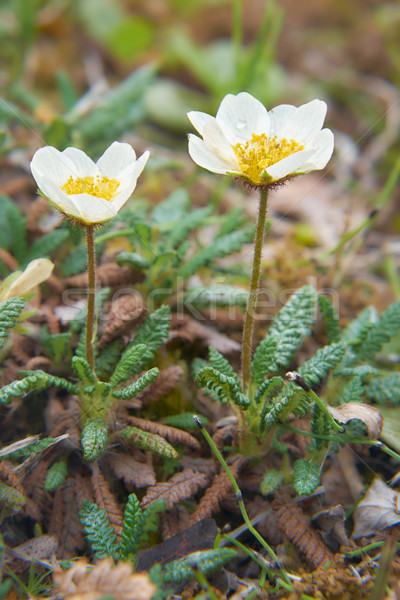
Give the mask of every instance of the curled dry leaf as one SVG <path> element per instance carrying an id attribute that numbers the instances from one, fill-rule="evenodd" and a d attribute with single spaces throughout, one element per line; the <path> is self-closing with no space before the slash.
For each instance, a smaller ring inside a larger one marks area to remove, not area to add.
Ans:
<path id="1" fill-rule="evenodd" d="M 133 573 L 133 566 L 129 563 L 120 563 L 114 566 L 111 557 L 98 562 L 90 571 L 86 560 L 80 560 L 67 571 L 63 571 L 59 568 L 54 571 L 53 577 L 57 592 L 62 593 L 65 600 L 99 600 L 100 598 L 112 596 L 116 600 L 150 600 L 156 591 L 155 585 L 151 583 L 147 573 Z"/>
<path id="2" fill-rule="evenodd" d="M 213 327 L 201 323 L 185 315 L 171 315 L 171 329 L 169 339 L 177 338 L 193 342 L 198 339 L 203 340 L 206 346 L 211 346 L 223 354 L 234 352 L 240 350 L 240 344 L 226 335 L 218 331 Z"/>
<path id="3" fill-rule="evenodd" d="M 140 462 L 129 454 L 123 453 L 118 453 L 107 456 L 107 462 L 113 470 L 117 477 L 125 482 L 129 486 L 134 486 L 138 488 L 156 485 L 156 479 L 153 467 L 143 462 Z"/>
<path id="4" fill-rule="evenodd" d="M 378 439 L 382 430 L 383 422 L 383 417 L 379 410 L 374 407 L 356 402 L 350 402 L 337 407 L 329 407 L 329 411 L 334 418 L 339 422 L 345 424 L 354 419 L 358 419 L 364 423 L 367 429 L 369 437 L 372 439 Z"/>
<path id="5" fill-rule="evenodd" d="M 166 439 L 171 443 L 181 443 L 195 450 L 200 450 L 201 446 L 197 439 L 187 432 L 176 428 L 144 419 L 131 416 L 128 416 L 126 420 L 131 425 L 139 428 L 144 431 L 158 435 Z"/>
<path id="6" fill-rule="evenodd" d="M 354 539 L 375 534 L 389 527 L 400 523 L 400 494 L 389 487 L 380 478 L 375 478 L 365 495 L 356 508 L 354 514 L 355 527 L 352 536 Z"/>
<path id="7" fill-rule="evenodd" d="M 49 559 L 56 551 L 58 543 L 56 537 L 51 535 L 43 535 L 29 540 L 14 548 L 7 548 L 7 556 L 10 557 L 29 562 Z"/>
<path id="8" fill-rule="evenodd" d="M 209 476 L 203 473 L 196 472 L 189 468 L 174 474 L 168 482 L 159 483 L 153 487 L 148 488 L 147 492 L 141 503 L 141 507 L 144 509 L 153 502 L 157 500 L 164 500 L 166 505 L 166 510 L 171 510 L 175 504 L 192 496 L 201 488 L 203 488 L 209 483 Z"/>
<path id="9" fill-rule="evenodd" d="M 108 263 L 98 267 L 96 273 L 96 277 L 102 288 L 108 286 L 112 287 L 132 283 L 139 283 L 143 281 L 145 276 L 142 272 L 134 271 L 129 266 L 120 266 L 114 263 Z M 70 287 L 83 288 L 87 287 L 88 276 L 86 272 L 69 277 L 63 281 Z"/>
<path id="10" fill-rule="evenodd" d="M 148 310 L 141 296 L 126 294 L 119 297 L 112 302 L 109 310 L 102 335 L 99 342 L 99 347 L 103 348 L 111 341 L 122 336 L 126 336 L 142 322 L 148 314 Z"/>

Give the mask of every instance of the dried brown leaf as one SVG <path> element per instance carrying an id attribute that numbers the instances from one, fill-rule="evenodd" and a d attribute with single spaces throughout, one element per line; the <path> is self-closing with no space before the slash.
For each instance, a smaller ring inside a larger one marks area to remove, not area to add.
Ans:
<path id="1" fill-rule="evenodd" d="M 50 516 L 48 527 L 48 533 L 56 537 L 60 544 L 62 538 L 62 534 L 64 523 L 64 505 L 63 492 L 62 488 L 58 488 L 54 494 L 52 510 Z"/>
<path id="2" fill-rule="evenodd" d="M 280 492 L 276 492 L 274 500 L 272 504 L 280 529 L 289 541 L 299 548 L 309 562 L 316 567 L 321 566 L 332 560 L 333 556 L 331 552 L 324 543 L 319 534 L 312 526 L 310 519 L 295 502 L 293 502 L 287 494 Z"/>
<path id="3" fill-rule="evenodd" d="M 47 357 L 45 356 L 35 356 L 30 359 L 26 364 L 26 369 L 29 370 L 35 370 L 39 369 L 43 370 L 47 372 L 50 370 L 53 365 L 52 361 Z"/>
<path id="4" fill-rule="evenodd" d="M 338 422 L 345 424 L 354 419 L 361 420 L 365 425 L 367 429 L 369 437 L 372 439 L 378 439 L 382 430 L 383 422 L 383 417 L 379 410 L 374 407 L 364 404 L 356 402 L 349 402 L 349 403 L 341 405 L 337 407 L 328 407 L 331 414 Z"/>
<path id="5" fill-rule="evenodd" d="M 127 294 L 117 298 L 112 302 L 106 319 L 104 328 L 99 340 L 99 348 L 104 348 L 108 343 L 117 338 L 128 335 L 145 319 L 148 314 L 148 309 L 140 296 Z"/>
<path id="6" fill-rule="evenodd" d="M 0 259 L 6 266 L 10 271 L 14 271 L 18 270 L 18 263 L 14 257 L 8 252 L 4 249 L 0 247 Z"/>
<path id="7" fill-rule="evenodd" d="M 51 499 L 49 493 L 44 488 L 44 486 L 50 462 L 48 458 L 43 457 L 35 466 L 24 482 L 24 486 L 28 494 L 32 496 L 32 501 L 38 508 L 42 514 L 46 512 L 49 507 Z"/>
<path id="8" fill-rule="evenodd" d="M 353 539 L 372 535 L 394 525 L 400 523 L 400 493 L 395 491 L 388 486 L 380 478 L 375 478 L 373 482 L 368 489 L 364 497 L 355 509 L 354 516 L 355 527 L 352 536 Z"/>
<path id="9" fill-rule="evenodd" d="M 98 267 L 96 271 L 96 276 L 98 283 L 101 287 L 109 286 L 114 287 L 121 285 L 136 283 L 140 283 L 144 280 L 145 276 L 142 272 L 132 270 L 129 266 L 120 266 L 115 263 L 108 263 Z M 86 289 L 88 279 L 87 272 L 85 272 L 74 276 L 69 277 L 64 280 L 67 285 L 71 287 L 82 288 Z"/>
<path id="10" fill-rule="evenodd" d="M 136 488 L 140 488 L 155 485 L 156 481 L 154 470 L 152 466 L 136 460 L 131 454 L 119 453 L 107 456 L 107 462 L 110 466 L 118 478 L 123 480 L 128 486 L 135 486 Z"/>
<path id="11" fill-rule="evenodd" d="M 65 572 L 55 568 L 53 577 L 57 592 L 63 594 L 64 600 L 99 600 L 104 597 L 112 597 L 116 600 L 151 600 L 156 591 L 156 586 L 151 582 L 147 573 L 133 573 L 133 565 L 129 563 L 120 563 L 114 566 L 111 557 L 98 562 L 94 567 L 89 570 L 86 560 L 82 559 Z"/>
<path id="12" fill-rule="evenodd" d="M 43 535 L 31 539 L 13 548 L 7 548 L 6 561 L 11 557 L 30 563 L 37 561 L 50 559 L 52 555 L 56 552 L 58 544 L 57 539 L 51 535 Z"/>
<path id="13" fill-rule="evenodd" d="M 166 504 L 166 510 L 171 510 L 175 504 L 192 496 L 201 488 L 205 487 L 209 481 L 209 477 L 202 473 L 196 472 L 189 468 L 181 472 L 174 474 L 169 481 L 163 483 L 159 483 L 153 487 L 149 488 L 141 503 L 141 508 L 146 508 L 148 505 L 157 500 L 164 500 Z"/>
<path id="14" fill-rule="evenodd" d="M 200 450 L 201 448 L 200 444 L 197 439 L 187 432 L 176 428 L 155 422 L 140 418 L 129 416 L 125 419 L 131 426 L 137 427 L 144 431 L 158 435 L 166 439 L 172 443 L 181 443 L 195 450 Z"/>
<path id="15" fill-rule="evenodd" d="M 12 354 L 18 363 L 25 366 L 32 357 L 35 351 L 34 346 L 34 341 L 27 336 L 19 335 L 13 335 L 13 341 Z"/>
<path id="16" fill-rule="evenodd" d="M 192 342 L 196 340 L 202 340 L 207 346 L 211 346 L 223 354 L 238 351 L 240 350 L 240 344 L 226 335 L 219 332 L 213 327 L 202 324 L 186 315 L 171 315 L 171 322 L 170 339 L 177 338 L 186 340 Z"/>
<path id="17" fill-rule="evenodd" d="M 178 504 L 174 505 L 170 511 L 166 511 L 161 514 L 161 523 L 162 535 L 163 541 L 175 535 L 188 527 L 190 516 L 187 510 L 184 506 Z"/>
<path id="18" fill-rule="evenodd" d="M 115 531 L 118 540 L 121 539 L 123 516 L 122 512 L 116 501 L 114 496 L 111 491 L 108 483 L 102 474 L 97 463 L 93 463 L 91 466 L 92 470 L 92 476 L 91 481 L 95 502 L 100 508 L 105 510 L 109 520 Z"/>
<path id="19" fill-rule="evenodd" d="M 52 394 L 44 412 L 47 431 L 51 437 L 56 437 L 67 432 L 69 437 L 62 443 L 66 448 L 75 449 L 80 449 L 80 431 L 79 427 L 80 419 L 80 410 L 76 398 L 72 397 L 69 398 L 67 408 L 65 408 L 55 394 Z"/>
<path id="20" fill-rule="evenodd" d="M 204 494 L 199 503 L 189 522 L 189 526 L 204 518 L 209 517 L 220 510 L 220 504 L 233 490 L 232 485 L 225 471 L 222 471 L 216 475 L 211 485 Z M 234 477 L 237 478 L 240 469 L 247 460 L 239 456 L 231 466 L 230 464 L 230 469 Z"/>
<path id="21" fill-rule="evenodd" d="M 160 371 L 158 376 L 155 382 L 145 389 L 141 396 L 142 403 L 145 405 L 151 402 L 155 402 L 167 395 L 175 388 L 177 383 L 181 378 L 183 374 L 183 369 L 177 365 L 173 365 Z"/>
<path id="22" fill-rule="evenodd" d="M 19 493 L 24 496 L 26 493 L 22 484 L 18 476 L 15 472 L 13 465 L 7 460 L 2 460 L 0 463 L 0 478 L 1 482 L 14 489 Z"/>
<path id="23" fill-rule="evenodd" d="M 79 518 L 79 506 L 77 500 L 77 491 L 76 482 L 73 477 L 68 477 L 62 488 L 64 509 L 63 524 L 59 548 L 59 553 L 62 558 L 70 558 L 82 552 L 85 546 L 85 540 L 83 534 L 83 528 Z"/>

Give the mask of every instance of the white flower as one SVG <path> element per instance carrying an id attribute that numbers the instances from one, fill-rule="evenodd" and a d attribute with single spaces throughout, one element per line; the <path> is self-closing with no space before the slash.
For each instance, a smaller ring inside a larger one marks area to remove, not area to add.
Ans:
<path id="1" fill-rule="evenodd" d="M 23 272 L 16 272 L 6 279 L 2 287 L 12 278 L 14 281 L 7 290 L 3 299 L 5 300 L 12 297 L 23 296 L 31 291 L 38 285 L 50 277 L 54 267 L 54 264 L 49 259 L 42 258 L 31 261 Z"/>
<path id="2" fill-rule="evenodd" d="M 205 113 L 194 111 L 188 113 L 188 117 L 203 139 L 189 133 L 189 154 L 198 165 L 212 172 L 233 175 L 244 179 L 256 186 L 268 186 L 292 176 L 324 168 L 332 155 L 334 142 L 333 133 L 328 129 L 322 129 L 327 109 L 326 103 L 317 99 L 298 107 L 290 105 L 281 105 L 269 111 L 256 99 L 245 91 L 236 95 L 228 94 L 222 101 L 215 118 Z"/>
<path id="3" fill-rule="evenodd" d="M 40 190 L 58 210 L 86 225 L 91 225 L 108 221 L 115 216 L 131 195 L 136 186 L 137 179 L 144 168 L 149 156 L 149 152 L 145 152 L 138 160 L 132 147 L 126 143 L 114 142 L 95 164 L 82 150 L 72 147 L 66 148 L 63 152 L 59 152 L 56 148 L 49 146 L 39 149 L 35 154 L 31 163 L 31 170 Z"/>

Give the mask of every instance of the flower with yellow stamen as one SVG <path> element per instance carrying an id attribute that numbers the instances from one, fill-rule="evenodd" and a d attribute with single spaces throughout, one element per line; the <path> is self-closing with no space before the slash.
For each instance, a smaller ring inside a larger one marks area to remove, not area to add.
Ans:
<path id="1" fill-rule="evenodd" d="M 95 164 L 82 150 L 70 147 L 60 153 L 56 148 L 49 146 L 39 149 L 35 154 L 31 163 L 31 170 L 40 190 L 58 210 L 85 225 L 93 225 L 109 221 L 114 217 L 129 198 L 136 187 L 136 183 L 149 157 L 149 152 L 145 152 L 138 160 L 132 147 L 125 143 L 114 142 Z"/>
<path id="2" fill-rule="evenodd" d="M 232 175 L 240 178 L 257 187 L 267 187 L 293 176 L 324 168 L 333 153 L 333 133 L 328 129 L 322 129 L 327 109 L 326 103 L 320 100 L 314 100 L 299 107 L 288 105 L 280 105 L 268 112 L 260 102 L 248 93 L 243 92 L 236 95 L 228 94 L 222 101 L 215 118 L 205 113 L 193 111 L 188 113 L 188 117 L 203 139 L 189 133 L 189 152 L 193 160 L 202 167 L 213 172 Z"/>

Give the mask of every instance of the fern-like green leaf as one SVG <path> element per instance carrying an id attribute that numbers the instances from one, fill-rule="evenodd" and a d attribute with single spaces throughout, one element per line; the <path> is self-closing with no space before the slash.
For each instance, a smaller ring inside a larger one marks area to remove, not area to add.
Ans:
<path id="1" fill-rule="evenodd" d="M 136 335 L 133 341 L 128 346 L 125 353 L 131 348 L 140 344 L 145 345 L 147 349 L 143 354 L 140 360 L 138 360 L 133 371 L 131 369 L 131 375 L 139 373 L 143 368 L 154 356 L 156 352 L 168 335 L 170 326 L 170 306 L 163 305 L 148 317 L 137 329 Z"/>
<path id="2" fill-rule="evenodd" d="M 46 257 L 50 257 L 57 248 L 67 239 L 69 235 L 69 231 L 66 229 L 56 229 L 42 235 L 34 241 L 32 245 L 29 250 L 29 261 L 37 258 Z"/>
<path id="3" fill-rule="evenodd" d="M 163 437 L 153 433 L 146 432 L 136 427 L 130 426 L 123 430 L 121 434 L 124 439 L 142 449 L 150 451 L 166 458 L 170 458 L 175 459 L 179 458 L 179 454 L 172 445 L 167 442 Z"/>
<path id="4" fill-rule="evenodd" d="M 183 215 L 172 230 L 168 237 L 168 245 L 173 248 L 175 248 L 180 244 L 185 241 L 190 232 L 202 225 L 205 219 L 213 212 L 211 206 L 194 210 L 188 214 Z"/>
<path id="5" fill-rule="evenodd" d="M 66 362 L 71 354 L 71 342 L 72 336 L 70 332 L 67 332 L 55 334 L 49 334 L 47 328 L 43 328 L 41 332 L 41 341 L 42 345 L 53 362 L 58 365 Z"/>
<path id="6" fill-rule="evenodd" d="M 294 414 L 296 417 L 300 418 L 307 414 L 311 406 L 311 402 L 307 393 L 302 389 L 293 383 L 289 382 L 279 393 L 273 400 L 273 405 L 266 405 L 261 413 L 260 424 L 260 431 L 269 431 L 277 424 L 285 421 L 286 417 L 290 414 Z"/>
<path id="7" fill-rule="evenodd" d="M 223 357 L 223 355 L 214 348 L 210 347 L 209 350 L 209 361 L 212 367 L 221 373 L 229 377 L 232 377 L 236 382 L 240 390 L 241 389 L 241 385 L 239 377 L 230 364 L 228 360 Z"/>
<path id="8" fill-rule="evenodd" d="M 265 431 L 267 433 L 276 425 L 280 422 L 281 416 L 285 415 L 287 411 L 290 401 L 290 396 L 294 394 L 294 390 L 290 388 L 285 395 L 281 396 L 277 399 L 272 407 L 268 406 L 265 407 L 261 414 L 260 423 L 260 430 L 261 432 Z"/>
<path id="9" fill-rule="evenodd" d="M 371 400 L 380 404 L 385 404 L 388 402 L 394 404 L 400 404 L 400 373 L 396 372 L 387 376 L 374 378 L 366 387 L 366 396 L 368 400 Z"/>
<path id="10" fill-rule="evenodd" d="M 144 521 L 143 514 L 139 501 L 135 494 L 130 494 L 124 511 L 120 559 L 126 561 L 131 560 L 135 557 L 137 552 L 140 547 L 142 541 Z"/>
<path id="11" fill-rule="evenodd" d="M 299 370 L 300 374 L 308 386 L 312 387 L 319 384 L 327 375 L 329 370 L 333 370 L 339 363 L 342 359 L 346 350 L 347 345 L 343 343 L 336 343 L 324 347 L 318 350 L 315 355 L 305 362 Z"/>
<path id="12" fill-rule="evenodd" d="M 315 320 L 317 295 L 315 290 L 312 286 L 306 285 L 293 294 L 289 300 L 276 316 L 266 336 L 257 349 L 253 361 L 253 379 L 259 386 L 268 372 L 276 372 L 277 368 L 287 368 L 294 352 L 301 346 L 306 335 L 310 333 L 311 327 Z"/>
<path id="13" fill-rule="evenodd" d="M 356 350 L 357 355 L 360 360 L 372 360 L 386 342 L 390 341 L 400 328 L 400 301 L 393 304 L 380 315 L 378 322 L 373 325 L 369 330 L 366 337 Z"/>
<path id="14" fill-rule="evenodd" d="M 190 197 L 187 190 L 184 188 L 178 188 L 171 193 L 165 200 L 156 205 L 151 216 L 151 221 L 162 229 L 168 231 L 182 220 L 186 216 L 187 216 L 190 203 Z"/>
<path id="15" fill-rule="evenodd" d="M 214 240 L 210 245 L 202 250 L 187 261 L 179 270 L 178 275 L 185 279 L 197 273 L 200 269 L 209 265 L 216 259 L 230 254 L 241 249 L 244 244 L 252 240 L 254 232 L 254 228 L 245 228 L 247 229 L 232 232 Z"/>
<path id="16" fill-rule="evenodd" d="M 180 584 L 189 581 L 194 578 L 194 570 L 199 571 L 206 576 L 219 569 L 236 556 L 236 550 L 229 548 L 220 548 L 216 550 L 208 550 L 196 552 L 188 555 L 181 559 L 169 563 L 163 567 L 164 571 L 164 579 L 165 583 L 169 583 Z"/>
<path id="17" fill-rule="evenodd" d="M 149 542 L 150 535 L 158 532 L 159 530 L 160 513 L 164 513 L 166 509 L 166 505 L 164 500 L 154 500 L 143 512 L 143 525 L 142 544 L 148 544 Z"/>
<path id="18" fill-rule="evenodd" d="M 71 365 L 73 370 L 77 376 L 79 381 L 85 385 L 92 384 L 96 384 L 96 378 L 92 371 L 91 367 L 85 358 L 78 356 L 74 356 L 71 361 Z"/>
<path id="19" fill-rule="evenodd" d="M 328 336 L 328 340 L 330 344 L 338 342 L 340 340 L 341 332 L 339 324 L 339 320 L 334 307 L 332 303 L 328 297 L 323 295 L 319 295 L 318 298 L 319 307 L 322 315 L 323 322 L 325 326 Z"/>
<path id="20" fill-rule="evenodd" d="M 276 337 L 267 335 L 259 344 L 253 358 L 251 370 L 252 372 L 252 382 L 258 386 L 262 385 L 267 375 L 276 371 L 275 358 L 278 345 L 278 338 Z"/>
<path id="21" fill-rule="evenodd" d="M 261 494 L 266 495 L 272 494 L 274 491 L 282 485 L 284 481 L 285 475 L 283 471 L 271 468 L 267 470 L 260 484 L 260 490 Z"/>
<path id="22" fill-rule="evenodd" d="M 15 513 L 23 512 L 26 506 L 27 498 L 20 492 L 16 489 L 12 487 L 0 482 L 0 504 L 3 510 L 5 509 Z"/>
<path id="23" fill-rule="evenodd" d="M 11 244 L 12 252 L 19 264 L 23 264 L 27 256 L 26 220 L 27 221 L 26 216 L 23 216 L 16 204 L 10 201 L 6 209 L 6 221 L 11 233 Z"/>
<path id="24" fill-rule="evenodd" d="M 81 443 L 84 454 L 84 459 L 88 461 L 93 461 L 103 455 L 107 448 L 107 434 L 108 436 L 107 426 L 101 418 L 87 418 L 84 424 L 81 436 Z"/>
<path id="25" fill-rule="evenodd" d="M 304 459 L 299 459 L 294 462 L 293 479 L 293 483 L 296 493 L 300 495 L 309 495 L 318 487 L 320 480 L 320 476 L 321 466 L 311 461 Z"/>
<path id="26" fill-rule="evenodd" d="M 110 373 L 112 373 L 116 365 L 119 361 L 121 357 L 121 351 L 122 343 L 121 339 L 116 339 L 101 350 L 100 354 L 96 358 L 95 363 L 96 369 L 95 369 L 97 376 L 101 379 L 107 379 Z"/>
<path id="27" fill-rule="evenodd" d="M 159 373 L 159 369 L 155 367 L 146 372 L 146 373 L 135 382 L 125 388 L 121 390 L 114 391 L 112 394 L 114 398 L 121 399 L 130 399 L 135 397 L 139 393 L 143 390 L 149 385 L 154 382 L 157 377 Z"/>
<path id="28" fill-rule="evenodd" d="M 87 252 L 86 245 L 82 245 L 68 253 L 64 261 L 60 264 L 61 271 L 64 277 L 69 277 L 81 273 L 85 270 L 87 263 Z"/>
<path id="29" fill-rule="evenodd" d="M 341 368 L 335 371 L 334 376 L 347 377 L 352 377 L 359 376 L 362 380 L 367 377 L 367 379 L 371 376 L 379 377 L 381 374 L 378 368 L 368 365 L 361 365 L 354 367 L 347 367 Z"/>
<path id="30" fill-rule="evenodd" d="M 248 297 L 248 291 L 242 288 L 224 285 L 214 285 L 212 286 L 198 287 L 188 290 L 184 297 L 184 301 L 185 307 L 193 307 L 200 310 L 212 306 L 224 307 L 239 306 L 244 308 L 246 306 Z"/>
<path id="31" fill-rule="evenodd" d="M 23 379 L 15 381 L 3 387 L 0 391 L 0 404 L 9 404 L 14 397 L 25 397 L 30 391 L 40 391 L 52 385 L 66 390 L 72 394 L 77 394 L 78 390 L 77 386 L 65 380 L 65 379 L 52 376 L 40 370 L 38 370 Z"/>
<path id="32" fill-rule="evenodd" d="M 132 375 L 137 373 L 137 363 L 141 363 L 148 347 L 144 344 L 138 344 L 134 346 L 130 346 L 126 349 L 117 365 L 113 374 L 109 381 L 114 388 L 119 385 L 131 377 Z"/>
<path id="33" fill-rule="evenodd" d="M 311 428 L 313 435 L 313 442 L 316 450 L 320 450 L 323 448 L 328 448 L 330 444 L 330 440 L 326 439 L 331 432 L 331 426 L 329 422 L 325 412 L 323 412 L 319 406 L 315 402 L 313 409 L 313 415 L 312 419 Z"/>
<path id="34" fill-rule="evenodd" d="M 373 306 L 368 306 L 352 321 L 348 325 L 341 334 L 341 341 L 347 342 L 350 344 L 354 343 L 362 337 L 364 336 L 364 332 L 369 330 L 378 320 L 376 308 Z"/>
<path id="35" fill-rule="evenodd" d="M 341 402 L 343 403 L 354 402 L 358 402 L 362 401 L 362 397 L 364 392 L 361 376 L 356 374 L 352 379 L 343 389 L 341 396 Z M 400 395 L 399 398 L 400 401 Z"/>
<path id="36" fill-rule="evenodd" d="M 223 403 L 230 401 L 232 401 L 243 409 L 247 409 L 250 405 L 250 399 L 244 394 L 240 390 L 239 386 L 235 377 L 231 377 L 224 374 L 211 367 L 206 367 L 197 373 L 196 379 L 200 386 L 210 389 L 216 397 L 218 399 Z"/>
<path id="37" fill-rule="evenodd" d="M 22 298 L 14 297 L 16 298 L 11 298 L 0 303 L 0 348 L 2 348 L 5 340 L 8 336 L 11 329 L 15 327 L 20 316 L 25 306 L 25 302 Z"/>
<path id="38" fill-rule="evenodd" d="M 44 487 L 45 490 L 50 492 L 54 491 L 60 487 L 64 482 L 68 474 L 67 464 L 65 459 L 61 459 L 61 460 L 54 463 L 51 466 L 48 470 L 46 476 Z"/>
<path id="39" fill-rule="evenodd" d="M 16 461 L 22 458 L 27 458 L 33 454 L 39 454 L 49 447 L 58 441 L 54 438 L 49 437 L 45 438 L 39 439 L 24 447 L 17 450 L 11 451 L 7 454 L 3 454 L 3 456 L 7 456 L 11 461 Z M 4 448 L 1 450 L 4 452 Z"/>
<path id="40" fill-rule="evenodd" d="M 263 382 L 257 391 L 254 400 L 256 404 L 265 404 L 270 402 L 282 389 L 284 385 L 284 381 L 281 377 L 275 376 L 270 379 Z"/>
<path id="41" fill-rule="evenodd" d="M 96 558 L 99 559 L 110 557 L 117 559 L 119 552 L 119 546 L 117 542 L 117 538 L 114 530 L 106 514 L 105 510 L 99 508 L 96 504 L 92 503 L 87 500 L 83 500 L 79 513 L 80 519 L 83 526 L 92 550 L 95 554 Z"/>

